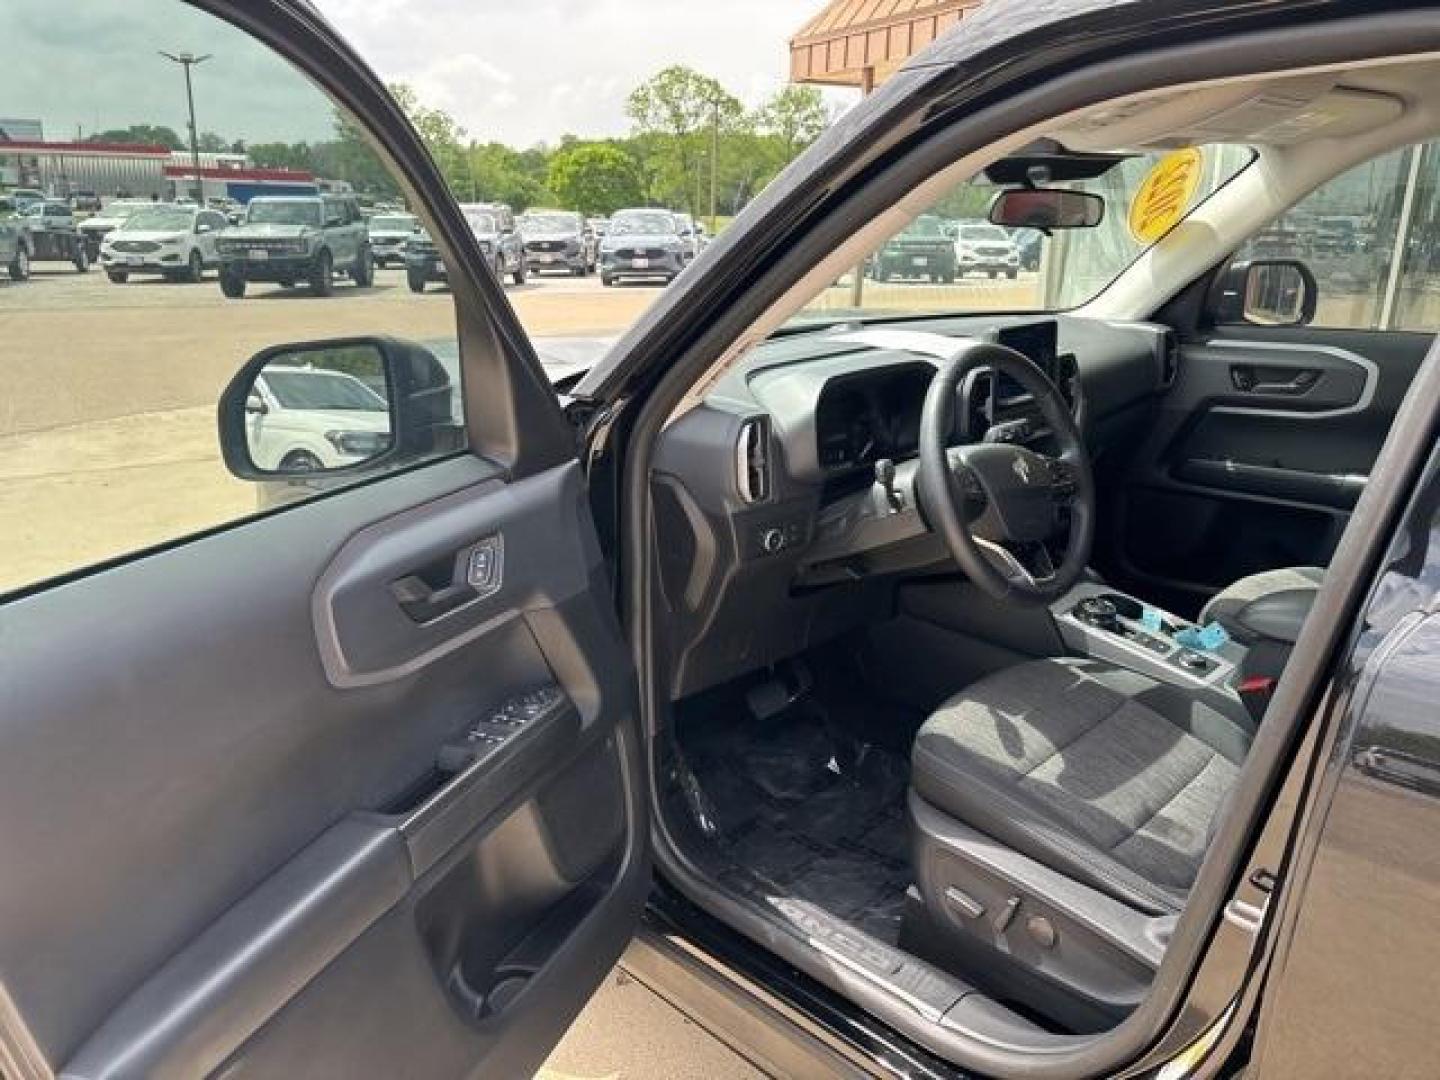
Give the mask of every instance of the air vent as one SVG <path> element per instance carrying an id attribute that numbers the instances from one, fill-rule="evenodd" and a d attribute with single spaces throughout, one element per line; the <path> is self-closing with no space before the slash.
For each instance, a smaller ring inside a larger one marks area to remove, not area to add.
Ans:
<path id="1" fill-rule="evenodd" d="M 743 422 L 736 446 L 736 473 L 737 487 L 742 501 L 748 504 L 760 503 L 768 499 L 771 493 L 771 446 L 769 422 L 767 417 L 754 417 Z"/>
<path id="2" fill-rule="evenodd" d="M 1160 344 L 1161 352 L 1161 389 L 1169 389 L 1175 382 L 1178 376 L 1180 361 L 1180 345 L 1177 337 L 1174 332 L 1166 330 L 1162 335 Z"/>

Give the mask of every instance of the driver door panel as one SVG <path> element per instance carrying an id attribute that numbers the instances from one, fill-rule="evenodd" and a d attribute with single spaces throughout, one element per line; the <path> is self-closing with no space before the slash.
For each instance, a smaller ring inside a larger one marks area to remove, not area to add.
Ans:
<path id="1" fill-rule="evenodd" d="M 17 602 L 6 609 L 6 718 L 1 727 L 0 860 L 27 873 L 5 890 L 0 945 L 5 988 L 40 1057 L 72 1076 L 306 1075 L 362 1075 L 455 1076 L 482 1066 L 510 1076 L 535 1066 L 628 937 L 648 880 L 635 872 L 635 747 L 619 730 L 635 718 L 633 674 L 612 612 L 576 463 L 506 485 L 480 460 L 465 457 L 305 505 Z M 506 537 L 506 565 L 495 591 L 427 626 L 397 614 L 390 627 L 410 627 L 410 640 L 377 636 L 378 611 L 396 604 L 385 585 L 424 565 L 429 552 L 494 534 Z M 372 646 L 369 679 L 338 679 L 327 636 Z M 374 603 L 335 603 L 334 567 L 366 566 L 353 591 Z M 491 724 L 511 703 L 538 688 L 548 691 L 544 711 Z M 466 741 L 477 721 L 495 743 Z M 232 566 L 264 566 L 263 574 L 224 573 Z"/>

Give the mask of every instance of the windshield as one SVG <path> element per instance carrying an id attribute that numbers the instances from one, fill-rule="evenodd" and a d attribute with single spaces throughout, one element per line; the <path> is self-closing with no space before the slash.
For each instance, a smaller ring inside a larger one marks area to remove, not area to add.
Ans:
<path id="1" fill-rule="evenodd" d="M 470 213 L 465 216 L 472 232 L 478 235 L 487 234 L 494 234 L 498 232 L 496 221 L 492 215 L 480 213 Z"/>
<path id="2" fill-rule="evenodd" d="M 177 207 L 163 207 L 150 209 L 137 209 L 128 215 L 123 224 L 117 231 L 125 232 L 146 230 L 155 231 L 187 231 L 191 228 L 195 212 Z"/>
<path id="3" fill-rule="evenodd" d="M 621 213 L 611 219 L 609 232 L 613 234 L 632 234 L 655 235 L 674 234 L 676 230 L 675 220 L 669 213 L 661 212 L 652 213 Z"/>
<path id="4" fill-rule="evenodd" d="M 415 230 L 417 223 L 417 219 L 408 215 L 391 215 L 387 216 L 376 216 L 370 220 L 369 227 L 372 231 L 410 232 Z"/>
<path id="5" fill-rule="evenodd" d="M 305 200 L 257 200 L 250 203 L 246 220 L 250 223 L 267 223 L 317 226 L 321 224 L 321 203 Z"/>
<path id="6" fill-rule="evenodd" d="M 580 218 L 571 215 L 555 213 L 524 215 L 520 220 L 521 232 L 540 233 L 578 233 L 582 229 Z"/>
<path id="7" fill-rule="evenodd" d="M 1008 235 L 1000 226 L 987 225 L 983 226 L 965 226 L 960 229 L 959 237 L 962 241 L 977 242 L 1006 242 L 1010 239 Z M 1033 233 L 1035 230 L 1026 230 Z"/>
<path id="8" fill-rule="evenodd" d="M 1024 227 L 1008 231 L 986 221 L 994 197 L 1005 188 L 988 182 L 983 173 L 948 190 L 926 214 L 913 220 L 899 235 L 922 236 L 955 235 L 961 243 L 918 248 L 881 242 L 865 260 L 858 283 L 852 271 L 817 294 L 795 318 L 797 325 L 833 319 L 836 313 L 878 319 L 916 315 L 957 315 L 988 312 L 1053 312 L 1077 307 L 1091 300 L 1206 199 L 1240 173 L 1255 157 L 1247 146 L 1214 144 L 1172 153 L 1130 154 L 1096 178 L 1045 185 L 1096 194 L 1105 201 L 1104 216 L 1095 228 L 1042 230 Z M 1163 205 L 1166 214 L 1148 218 L 1139 210 L 1159 206 L 1167 193 L 1152 175 L 1161 176 L 1161 164 L 1172 170 L 1181 157 L 1193 187 Z M 974 242 L 995 247 L 970 247 Z"/>
<path id="9" fill-rule="evenodd" d="M 287 372 L 270 369 L 263 376 L 270 391 L 283 407 L 290 409 L 379 412 L 388 411 L 385 400 L 357 379 L 347 375 L 297 371 Z"/>

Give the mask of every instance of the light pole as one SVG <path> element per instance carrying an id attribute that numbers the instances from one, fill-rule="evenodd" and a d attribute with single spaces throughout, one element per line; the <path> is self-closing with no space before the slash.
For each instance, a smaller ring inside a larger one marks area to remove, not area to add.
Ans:
<path id="1" fill-rule="evenodd" d="M 710 175 L 709 222 L 711 237 L 716 234 L 717 189 L 720 117 L 719 110 L 720 103 L 718 96 L 712 100 L 711 147 Z"/>
<path id="2" fill-rule="evenodd" d="M 189 136 L 194 182 L 194 197 L 197 205 L 204 205 L 203 189 L 198 148 L 198 132 L 196 124 L 191 72 L 191 68 L 210 59 L 212 54 L 205 54 L 198 56 L 188 52 L 173 54 L 160 50 L 159 55 L 183 66 L 188 110 Z"/>

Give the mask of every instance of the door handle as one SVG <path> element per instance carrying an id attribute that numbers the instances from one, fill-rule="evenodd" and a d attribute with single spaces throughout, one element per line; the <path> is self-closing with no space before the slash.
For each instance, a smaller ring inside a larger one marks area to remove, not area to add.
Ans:
<path id="1" fill-rule="evenodd" d="M 494 594 L 501 586 L 503 570 L 503 541 L 499 533 L 487 537 L 434 564 L 395 580 L 389 586 L 391 594 L 400 608 L 414 623 L 426 624 L 466 605 Z"/>
<path id="2" fill-rule="evenodd" d="M 422 624 L 431 622 L 467 603 L 476 596 L 476 590 L 465 581 L 455 582 L 437 587 L 433 586 L 418 574 L 412 574 L 397 580 L 391 584 L 390 590 L 401 610 L 414 622 Z"/>
<path id="3" fill-rule="evenodd" d="M 1296 371 L 1288 381 L 1262 381 L 1254 367 L 1249 365 L 1231 365 L 1231 384 L 1240 392 L 1261 395 L 1300 395 L 1312 389 L 1320 380 L 1321 372 L 1317 369 L 1301 369 Z"/>

